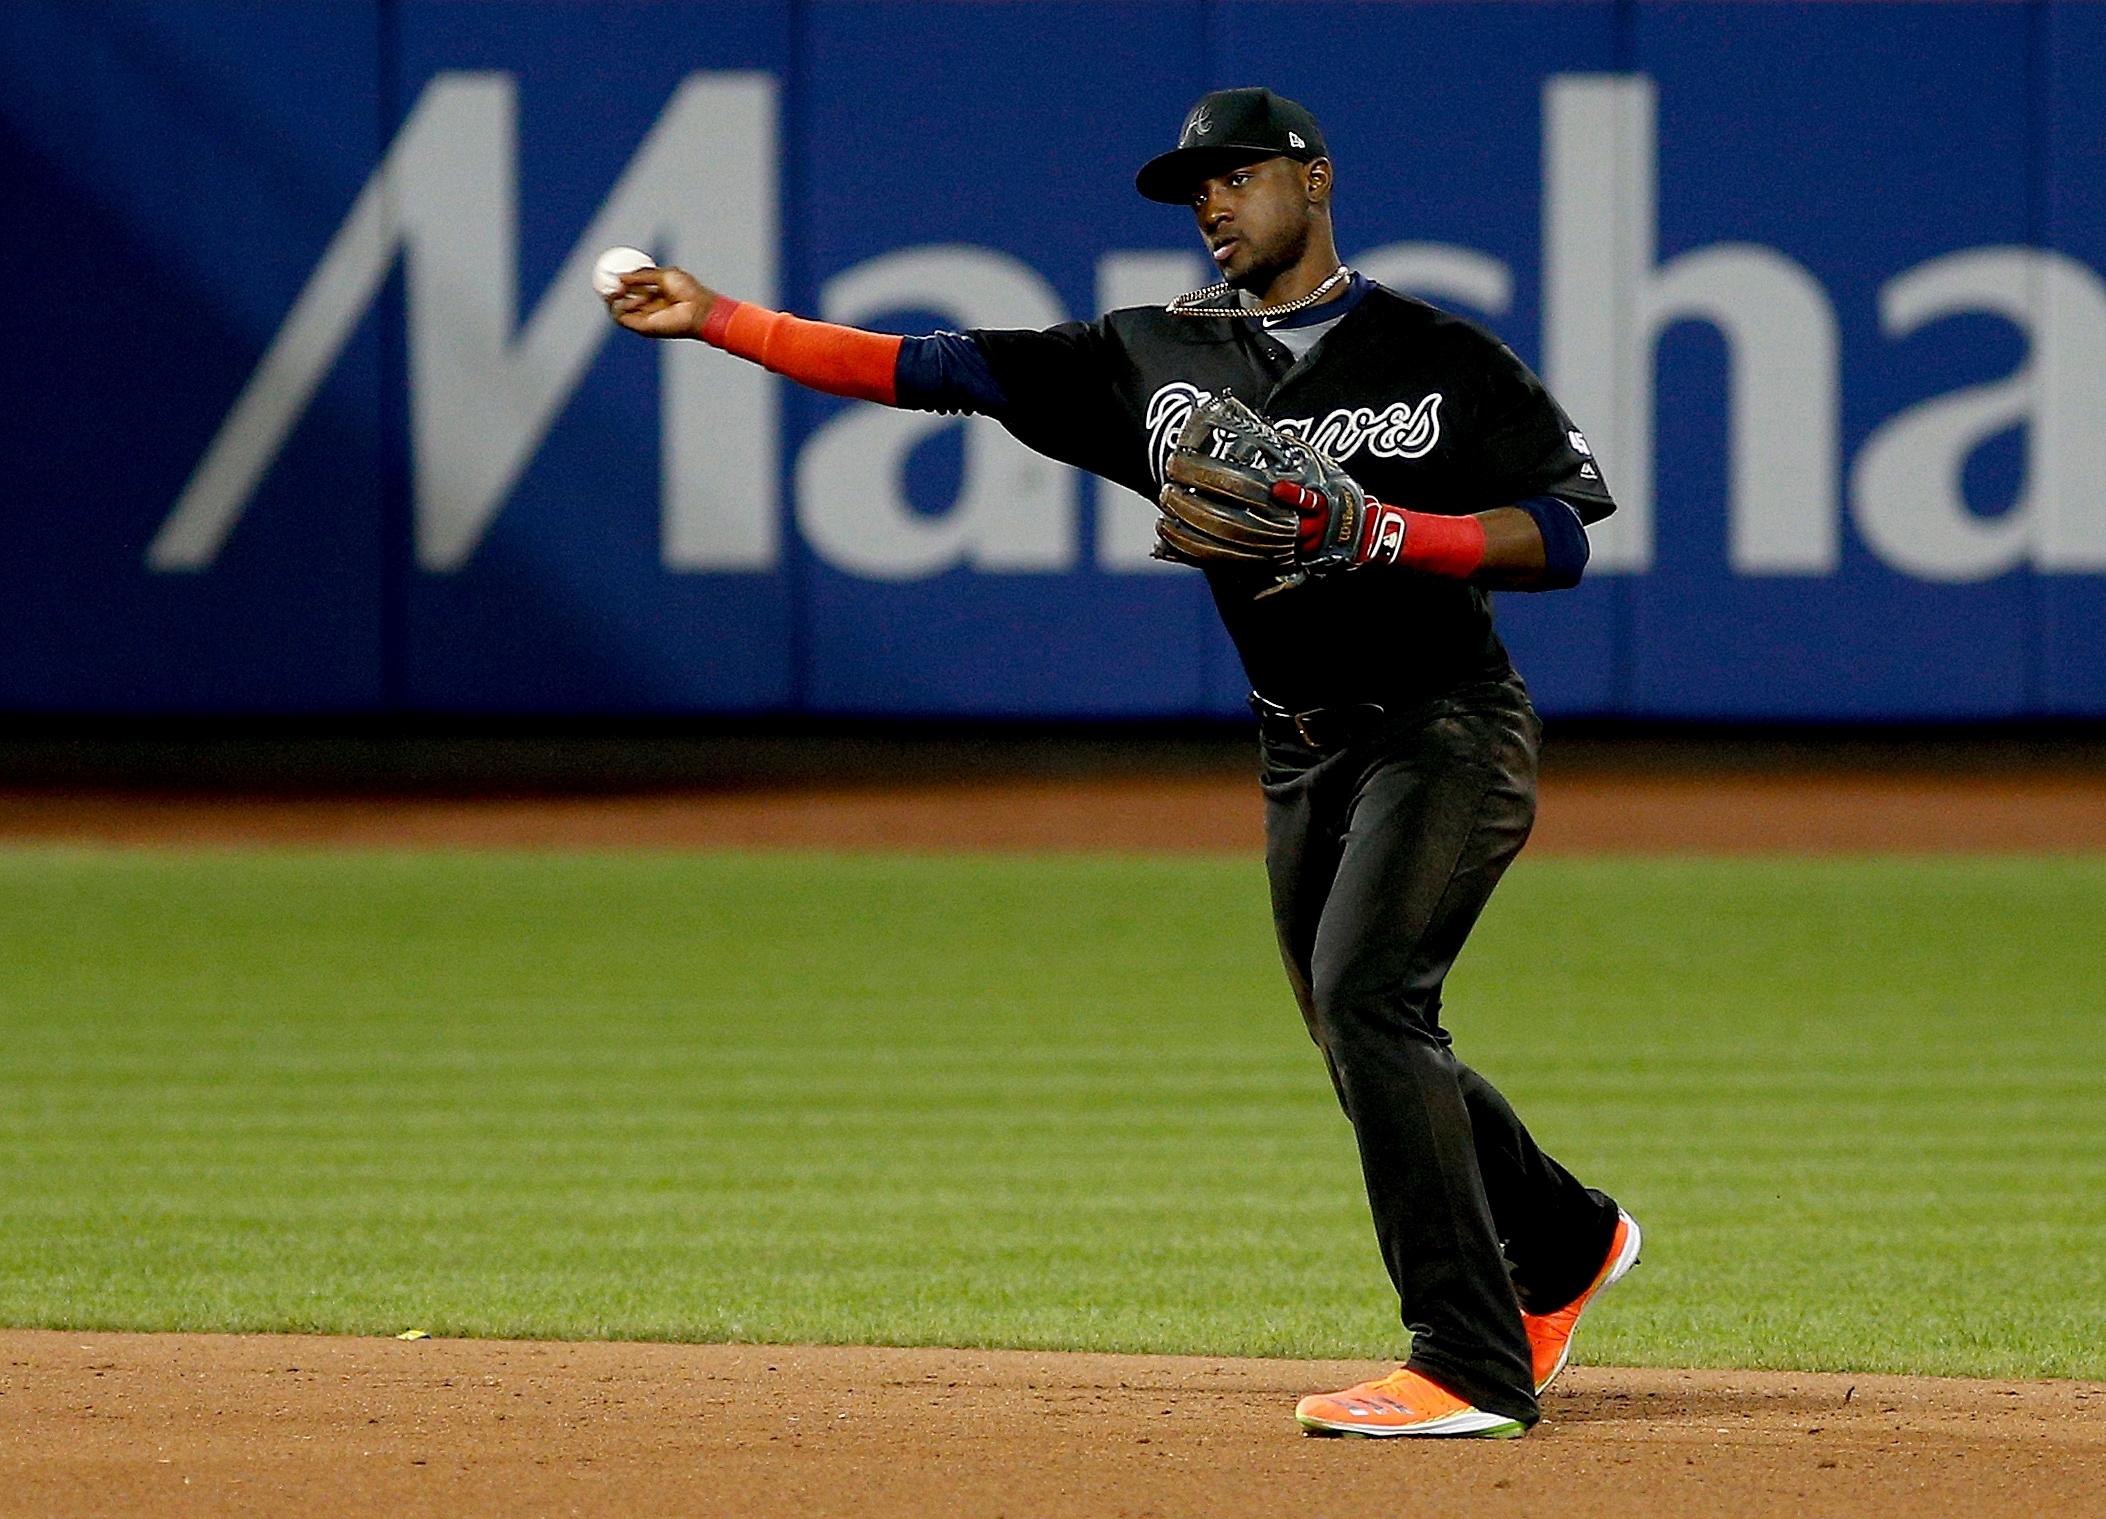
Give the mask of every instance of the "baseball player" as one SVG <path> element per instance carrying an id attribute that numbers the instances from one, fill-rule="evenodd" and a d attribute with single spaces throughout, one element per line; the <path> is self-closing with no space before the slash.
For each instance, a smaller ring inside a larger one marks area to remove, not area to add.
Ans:
<path id="1" fill-rule="evenodd" d="M 1311 113 L 1263 88 L 1211 92 L 1188 113 L 1177 145 L 1138 171 L 1143 196 L 1191 211 L 1221 282 L 1177 301 L 1040 330 L 986 330 L 905 338 L 803 320 L 719 295 L 676 268 L 625 275 L 609 310 L 631 332 L 704 341 L 815 388 L 902 407 L 989 415 L 1036 451 L 1130 487 L 1160 505 L 1158 556 L 1200 566 L 1249 677 L 1259 728 L 1271 898 L 1286 973 L 1356 1136 L 1379 1245 L 1413 1337 L 1408 1362 L 1380 1380 L 1300 1400 L 1296 1419 L 1314 1434 L 1517 1436 L 1539 1419 L 1538 1396 L 1565 1365 L 1579 1314 L 1636 1261 L 1640 1232 L 1631 1217 L 1547 1156 L 1490 1082 L 1456 1058 L 1440 1017 L 1443 979 L 1533 822 L 1540 723 L 1493 627 L 1487 588 L 1547 591 L 1577 584 L 1589 556 L 1585 527 L 1614 508 L 1585 440 L 1514 353 L 1475 325 L 1365 279 L 1338 259 L 1332 232 L 1333 165 Z"/>

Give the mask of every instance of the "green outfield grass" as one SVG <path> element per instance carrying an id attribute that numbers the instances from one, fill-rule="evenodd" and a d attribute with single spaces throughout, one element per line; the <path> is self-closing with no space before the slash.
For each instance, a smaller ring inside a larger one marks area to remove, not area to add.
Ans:
<path id="1" fill-rule="evenodd" d="M 1257 861 L 0 851 L 0 1323 L 35 1326 L 918 1343 L 1381 1357 L 1401 1349 L 1344 1122 L 1277 972 Z M 2101 980 L 2106 860 L 1731 862 L 1541 860 L 1516 868 L 1450 984 L 1448 1019 L 1463 1054 L 1500 1081 L 1554 1152 L 1627 1202 L 1648 1227 L 1646 1263 L 1588 1324 L 1591 1361 L 2106 1377 L 2106 1055 Z"/>

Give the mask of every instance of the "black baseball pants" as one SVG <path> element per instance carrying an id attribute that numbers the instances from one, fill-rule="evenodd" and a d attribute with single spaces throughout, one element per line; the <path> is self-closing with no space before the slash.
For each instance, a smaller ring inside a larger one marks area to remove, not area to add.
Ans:
<path id="1" fill-rule="evenodd" d="M 1616 1206 L 1546 1156 L 1494 1086 L 1455 1057 L 1440 1021 L 1442 983 L 1503 872 L 1524 844 L 1534 820 L 1540 723 L 1518 678 L 1467 687 L 1426 705 L 1388 711 L 1348 743 L 1322 751 L 1270 727 L 1261 740 L 1270 886 L 1279 939 L 1290 981 L 1356 1136 L 1379 1245 L 1414 1339 L 1408 1365 L 1485 1409 L 1533 1424 L 1538 1412 L 1520 1304 L 1548 1312 L 1576 1298 L 1602 1264 L 1617 1220 Z"/>

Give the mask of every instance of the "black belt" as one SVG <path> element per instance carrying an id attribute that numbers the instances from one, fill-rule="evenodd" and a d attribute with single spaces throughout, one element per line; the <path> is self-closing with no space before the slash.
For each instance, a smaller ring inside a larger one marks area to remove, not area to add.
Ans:
<path id="1" fill-rule="evenodd" d="M 1333 749 L 1351 742 L 1374 729 L 1385 715 L 1385 707 L 1375 703 L 1359 703 L 1328 706 L 1294 712 L 1253 693 L 1248 700 L 1259 721 L 1261 736 L 1270 741 L 1298 743 L 1317 750 Z"/>

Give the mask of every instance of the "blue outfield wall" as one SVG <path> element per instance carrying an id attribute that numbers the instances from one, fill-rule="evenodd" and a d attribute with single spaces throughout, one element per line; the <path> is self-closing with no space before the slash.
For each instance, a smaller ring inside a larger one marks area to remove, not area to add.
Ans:
<path id="1" fill-rule="evenodd" d="M 1189 218 L 1136 197 L 1130 179 L 1204 88 L 1263 81 L 1316 109 L 1338 160 L 1340 246 L 1372 274 L 1485 320 L 1539 368 L 1596 444 L 1626 510 L 1599 530 L 1588 583 L 1568 594 L 1499 597 L 1501 625 L 1546 711 L 1678 718 L 1864 720 L 2106 715 L 2106 5 L 2091 3 L 874 3 L 13 3 L 0 9 L 0 183 L 5 187 L 0 710 L 110 712 L 504 711 L 1173 716 L 1240 713 L 1244 687 L 1195 574 L 1148 564 L 1148 504 L 1032 458 L 993 426 L 813 397 L 696 344 L 652 345 L 614 331 L 582 277 L 599 246 L 633 241 L 742 297 L 892 330 L 1047 323 L 1174 294 L 1205 279 Z"/>

